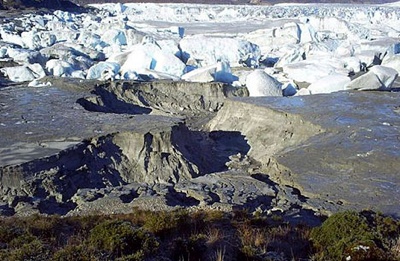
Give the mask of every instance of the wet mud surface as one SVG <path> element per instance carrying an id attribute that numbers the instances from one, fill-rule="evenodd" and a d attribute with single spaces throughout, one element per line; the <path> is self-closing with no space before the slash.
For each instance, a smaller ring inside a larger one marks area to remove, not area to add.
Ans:
<path id="1" fill-rule="evenodd" d="M 137 207 L 154 210 L 184 208 L 206 208 L 226 210 L 244 209 L 282 215 L 290 221 L 316 223 L 319 216 L 345 209 L 370 209 L 396 216 L 400 214 L 398 203 L 400 128 L 400 110 L 399 93 L 379 92 L 348 92 L 303 97 L 281 98 L 266 97 L 262 98 L 238 97 L 248 95 L 242 90 L 233 90 L 221 84 L 188 84 L 180 82 L 141 83 L 129 82 L 101 83 L 51 79 L 54 85 L 50 87 L 7 86 L 0 88 L 0 160 L 1 194 L 0 211 L 2 215 L 27 215 L 35 213 L 70 215 L 90 214 L 94 212 L 111 213 L 126 213 Z"/>
<path id="2" fill-rule="evenodd" d="M 399 174 L 400 164 L 400 136 L 399 93 L 377 92 L 344 92 L 325 95 L 298 97 L 286 99 L 263 98 L 257 99 L 245 98 L 243 102 L 278 111 L 287 114 L 299 115 L 304 121 L 320 126 L 323 131 L 298 146 L 286 148 L 275 155 L 277 162 L 291 171 L 280 177 L 291 183 L 305 195 L 311 198 L 317 198 L 339 205 L 343 208 L 356 209 L 371 209 L 398 216 L 400 212 L 399 201 L 399 190 L 400 178 Z"/>

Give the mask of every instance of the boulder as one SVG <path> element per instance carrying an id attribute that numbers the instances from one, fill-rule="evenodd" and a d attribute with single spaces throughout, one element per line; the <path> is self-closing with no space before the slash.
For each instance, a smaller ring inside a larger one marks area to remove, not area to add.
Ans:
<path id="1" fill-rule="evenodd" d="M 41 77 L 45 76 L 45 74 L 42 68 L 39 64 L 35 64 L 31 65 L 26 65 L 13 67 L 9 67 L 1 68 L 0 71 L 13 82 L 22 82 L 31 81 L 37 78 L 41 78 Z"/>
<path id="2" fill-rule="evenodd" d="M 299 28 L 297 23 L 290 22 L 278 27 L 262 29 L 259 29 L 249 33 L 243 34 L 243 38 L 254 44 L 258 45 L 260 49 L 262 54 L 268 53 L 272 51 L 272 50 L 276 50 L 281 48 L 286 45 L 294 45 L 300 42 L 300 34 Z"/>
<path id="3" fill-rule="evenodd" d="M 255 71 L 248 75 L 246 79 L 246 85 L 248 89 L 250 97 L 251 96 L 282 96 L 282 83 L 279 82 L 274 78 L 266 73 L 262 70 L 255 70 Z"/>
<path id="4" fill-rule="evenodd" d="M 210 82 L 214 81 L 218 82 L 231 83 L 239 79 L 232 75 L 229 63 L 225 62 L 219 62 L 215 64 L 203 67 L 193 70 L 185 74 L 181 78 L 184 80 L 192 82 Z"/>
<path id="5" fill-rule="evenodd" d="M 283 96 L 288 97 L 288 96 L 292 96 L 296 95 L 297 91 L 298 93 L 297 85 L 295 83 L 291 82 L 284 84 L 282 88 L 282 92 Z"/>
<path id="6" fill-rule="evenodd" d="M 400 53 L 400 42 L 398 38 L 399 37 L 394 38 L 388 37 L 381 37 L 380 39 L 372 40 L 369 41 L 365 40 L 361 42 L 360 43 L 357 47 L 356 54 L 357 52 L 368 51 L 374 51 L 375 53 L 392 55 Z"/>
<path id="7" fill-rule="evenodd" d="M 133 46 L 133 45 L 141 43 L 143 39 L 146 35 L 146 34 L 142 32 L 132 28 L 125 30 L 126 42 L 126 44 L 129 46 Z"/>
<path id="8" fill-rule="evenodd" d="M 208 66 L 207 66 L 196 69 L 189 72 L 185 74 L 181 77 L 183 81 L 184 80 L 190 82 L 204 82 L 202 83 L 210 82 L 214 81 L 214 77 L 212 76 L 212 72 L 215 71 L 216 67 L 212 65 Z"/>
<path id="9" fill-rule="evenodd" d="M 28 67 L 31 71 L 32 69 L 33 75 L 34 73 L 35 78 L 42 78 L 46 76 L 46 74 L 43 68 L 40 64 L 36 63 L 34 64 L 32 64 L 28 65 Z"/>
<path id="10" fill-rule="evenodd" d="M 84 57 L 97 61 L 102 61 L 106 58 L 105 57 L 104 53 L 95 50 L 91 48 L 86 47 L 79 44 L 71 43 L 59 43 L 50 47 L 44 48 L 40 51 L 45 57 L 66 60 L 71 57 L 83 56 Z"/>
<path id="11" fill-rule="evenodd" d="M 43 57 L 39 51 L 30 50 L 26 49 L 14 48 L 8 48 L 7 51 L 7 56 L 11 58 L 16 62 L 20 64 L 31 64 L 38 63 L 42 64 L 45 63 L 46 59 L 47 58 Z"/>
<path id="12" fill-rule="evenodd" d="M 398 78 L 398 73 L 395 69 L 383 66 L 373 66 L 368 72 L 357 78 L 352 81 L 346 85 L 346 89 L 363 90 L 390 90 L 394 82 Z"/>
<path id="13" fill-rule="evenodd" d="M 51 75 L 59 77 L 64 76 L 70 76 L 72 72 L 75 69 L 73 69 L 71 64 L 65 61 L 60 60 L 56 59 L 50 59 L 46 64 L 46 69 Z"/>
<path id="14" fill-rule="evenodd" d="M 86 46 L 87 47 L 95 48 L 96 50 L 102 48 L 106 47 L 106 43 L 102 41 L 100 36 L 99 35 L 92 32 L 90 32 L 86 30 L 82 30 L 79 35 L 78 39 L 76 41 L 77 44 L 81 44 Z"/>
<path id="15" fill-rule="evenodd" d="M 117 53 L 121 53 L 126 48 L 124 48 L 120 45 L 115 44 L 113 45 L 108 45 L 105 47 L 97 50 L 101 50 L 105 55 L 106 60 L 107 59 L 113 55 L 113 54 Z"/>
<path id="16" fill-rule="evenodd" d="M 96 79 L 101 80 L 114 79 L 117 74 L 118 74 L 120 70 L 120 66 L 118 63 L 110 62 L 98 62 L 100 63 L 96 64 L 89 69 L 87 75 L 87 79 Z"/>
<path id="17" fill-rule="evenodd" d="M 336 68 L 329 63 L 325 63 L 319 60 L 314 60 L 310 61 L 306 60 L 290 64 L 283 65 L 283 71 L 289 78 L 298 82 L 304 82 L 311 83 L 315 82 L 323 77 L 327 76 L 335 72 Z"/>
<path id="18" fill-rule="evenodd" d="M 139 75 L 139 79 L 145 79 L 147 78 L 161 80 L 168 80 L 179 81 L 180 79 L 180 77 L 166 73 L 153 70 L 144 68 L 136 72 Z M 132 72 L 129 72 L 129 77 L 132 77 L 133 80 L 136 80 L 136 76 L 133 72 L 133 75 Z M 126 74 L 125 72 L 124 77 L 127 77 L 127 73 Z"/>
<path id="19" fill-rule="evenodd" d="M 306 19 L 303 19 L 303 23 L 299 23 L 298 26 L 298 31 L 299 39 L 301 43 L 313 42 L 317 42 L 318 41 L 316 38 L 316 31 L 312 25 L 311 24 L 308 18 L 304 18 Z"/>
<path id="20" fill-rule="evenodd" d="M 32 81 L 27 85 L 30 87 L 44 87 L 53 85 L 50 83 L 52 82 L 44 82 L 39 79 L 36 79 Z"/>
<path id="21" fill-rule="evenodd" d="M 37 32 L 33 31 L 28 31 L 26 32 L 22 32 L 22 34 L 21 35 L 24 43 L 24 47 L 34 50 L 39 50 L 45 47 L 48 47 L 56 43 L 57 40 L 55 35 L 50 32 L 42 31 Z"/>
<path id="22" fill-rule="evenodd" d="M 59 21 L 64 22 L 73 22 L 75 19 L 76 15 L 73 13 L 60 10 L 56 10 L 55 12 L 54 10 L 54 14 L 58 19 Z"/>
<path id="23" fill-rule="evenodd" d="M 363 51 L 357 51 L 354 56 L 355 57 L 361 61 L 361 63 L 368 67 L 376 65 L 380 65 L 382 61 L 382 58 L 383 54 L 374 50 L 365 50 Z"/>
<path id="24" fill-rule="evenodd" d="M 92 66 L 96 63 L 95 62 L 89 58 L 84 56 L 76 56 L 78 57 L 73 56 L 66 59 L 66 62 L 70 63 L 74 70 L 87 70 Z"/>
<path id="25" fill-rule="evenodd" d="M 115 45 L 113 44 L 120 45 L 126 45 L 127 43 L 127 39 L 125 34 L 123 31 L 115 29 L 111 29 L 104 32 L 101 37 L 101 40 L 109 45 Z"/>
<path id="26" fill-rule="evenodd" d="M 185 68 L 185 64 L 178 58 L 175 55 L 160 48 L 157 43 L 146 43 L 142 44 L 138 44 L 132 47 L 128 53 L 121 54 L 120 56 L 109 59 L 109 61 L 118 62 L 121 66 L 121 71 L 122 75 L 129 71 L 140 71 L 144 69 L 148 69 L 172 75 L 176 77 L 180 77 L 182 75 Z"/>
<path id="27" fill-rule="evenodd" d="M 330 93 L 338 91 L 345 90 L 345 86 L 351 81 L 350 78 L 340 74 L 333 74 L 322 78 L 311 84 L 308 88 L 311 94 L 328 93 Z"/>
<path id="28" fill-rule="evenodd" d="M 352 26 L 352 24 L 339 17 L 322 15 L 320 16 L 314 16 L 305 18 L 315 31 L 322 32 L 320 31 L 328 32 L 332 32 L 339 36 L 340 35 L 344 35 L 347 39 L 356 41 L 360 39 L 366 39 L 369 35 L 370 31 L 367 29 L 359 25 L 357 26 Z"/>
<path id="29" fill-rule="evenodd" d="M 382 66 L 389 67 L 394 69 L 398 72 L 400 73 L 400 55 L 392 55 L 390 56 L 385 56 L 381 64 Z"/>
<path id="30" fill-rule="evenodd" d="M 198 63 L 199 66 L 205 66 L 217 63 L 219 61 L 227 61 L 233 66 L 245 65 L 251 67 L 258 67 L 261 55 L 260 48 L 256 45 L 245 40 L 231 38 L 217 37 L 209 37 L 198 35 L 185 37 L 180 41 L 179 45 L 182 51 L 184 60 L 191 58 L 195 59 Z"/>
<path id="31" fill-rule="evenodd" d="M 112 54 L 106 61 L 108 62 L 112 62 L 117 63 L 121 65 L 123 65 L 127 60 L 128 56 L 130 53 L 130 51 L 126 51 L 124 52 L 120 52 Z"/>
<path id="32" fill-rule="evenodd" d="M 7 57 L 7 48 L 2 46 L 0 49 L 0 59 L 3 59 Z"/>
<path id="33" fill-rule="evenodd" d="M 343 42 L 339 44 L 339 45 L 334 52 L 335 56 L 340 57 L 350 57 L 354 55 L 355 49 L 353 44 L 349 41 L 343 41 Z"/>
<path id="34" fill-rule="evenodd" d="M 80 70 L 76 70 L 71 72 L 71 77 L 75 78 L 86 79 L 86 73 Z"/>
<path id="35" fill-rule="evenodd" d="M 304 33 L 298 23 L 291 22 L 287 22 L 283 26 L 274 28 L 272 32 L 273 37 L 282 39 L 280 42 L 284 42 L 282 40 L 285 40 L 285 44 L 295 44 L 300 43 L 300 41 L 302 37 L 302 33 Z"/>
<path id="36" fill-rule="evenodd" d="M 127 72 L 123 72 L 125 73 L 121 75 L 122 77 L 122 79 L 129 80 L 133 80 L 138 81 L 136 80 L 141 80 L 140 76 L 137 72 L 133 71 L 125 71 Z"/>
<path id="37" fill-rule="evenodd" d="M 11 32 L 2 28 L 0 28 L 0 37 L 2 40 L 2 41 L 20 46 L 24 46 L 24 42 L 21 36 L 14 32 Z"/>
<path id="38" fill-rule="evenodd" d="M 58 43 L 50 47 L 44 48 L 39 52 L 43 55 L 43 56 L 54 59 L 59 59 L 63 60 L 69 58 L 67 57 L 76 56 L 84 56 L 85 54 L 75 49 L 74 48 L 63 43 Z"/>
<path id="39" fill-rule="evenodd" d="M 176 191 L 189 195 L 199 201 L 201 205 L 212 205 L 220 207 L 224 206 L 227 207 L 231 205 L 241 206 L 245 206 L 247 210 L 253 211 L 256 209 L 268 209 L 268 200 L 261 200 L 261 198 L 266 199 L 275 197 L 276 193 L 276 189 L 273 185 L 264 182 L 244 173 L 238 172 L 221 172 L 223 173 L 210 174 L 202 176 L 186 181 L 179 183 L 175 186 Z"/>
<path id="40" fill-rule="evenodd" d="M 350 71 L 348 72 L 358 73 L 360 72 L 363 67 L 363 66 L 360 60 L 356 57 L 346 57 L 342 59 L 344 68 L 348 70 Z"/>
<path id="41" fill-rule="evenodd" d="M 70 42 L 72 43 L 65 43 L 65 46 L 77 51 L 79 55 L 95 61 L 104 61 L 105 59 L 105 54 L 90 47 L 91 46 L 86 46 L 86 44 L 78 44 L 74 43 Z"/>
<path id="42" fill-rule="evenodd" d="M 281 56 L 274 66 L 276 68 L 281 68 L 285 65 L 298 62 L 305 60 L 306 56 L 305 55 L 305 51 L 303 48 L 299 48 L 295 47 L 296 48 L 290 48 L 285 54 Z"/>
<path id="43" fill-rule="evenodd" d="M 66 28 L 61 28 L 57 30 L 53 29 L 49 29 L 56 38 L 57 40 L 57 42 L 76 42 L 81 32 L 74 30 L 70 30 Z M 87 44 L 86 42 L 85 44 Z"/>
<path id="44" fill-rule="evenodd" d="M 303 43 L 302 47 L 305 51 L 304 57 L 308 60 L 317 60 L 322 58 L 323 56 L 324 60 L 328 60 L 332 57 L 333 49 L 329 44 L 322 42 L 308 42 L 304 44 Z"/>
<path id="45" fill-rule="evenodd" d="M 384 89 L 390 89 L 397 78 L 398 77 L 398 73 L 395 69 L 383 66 L 374 66 L 369 70 L 375 74 L 382 84 Z"/>
<path id="46" fill-rule="evenodd" d="M 298 96 L 311 95 L 310 89 L 309 91 L 308 88 L 301 88 L 296 94 L 296 96 Z"/>

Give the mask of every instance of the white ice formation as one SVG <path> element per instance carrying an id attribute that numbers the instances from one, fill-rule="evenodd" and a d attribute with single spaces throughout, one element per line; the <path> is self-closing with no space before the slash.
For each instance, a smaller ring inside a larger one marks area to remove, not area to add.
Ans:
<path id="1" fill-rule="evenodd" d="M 247 76 L 246 83 L 247 88 L 248 88 L 250 96 L 282 96 L 282 83 L 279 82 L 274 78 L 262 70 L 255 70 Z"/>
<path id="2" fill-rule="evenodd" d="M 270 6 L 238 5 L 154 4 L 110 4 L 94 5 L 96 12 L 77 14 L 59 11 L 49 14 L 28 14 L 0 24 L 0 61 L 14 61 L 18 66 L 1 68 L 2 74 L 15 82 L 32 82 L 31 86 L 46 86 L 35 81 L 45 75 L 103 80 L 123 79 L 128 80 L 140 80 L 163 79 L 202 82 L 219 81 L 236 86 L 247 85 L 251 96 L 283 95 L 288 96 L 325 93 L 350 90 L 390 90 L 397 86 L 396 80 L 400 67 L 400 6 L 395 4 L 381 5 L 324 4 L 302 5 L 289 4 Z"/>

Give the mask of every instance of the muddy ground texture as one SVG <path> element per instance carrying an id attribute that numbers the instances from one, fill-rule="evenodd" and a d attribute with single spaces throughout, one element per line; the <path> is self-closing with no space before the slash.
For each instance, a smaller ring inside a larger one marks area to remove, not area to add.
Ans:
<path id="1" fill-rule="evenodd" d="M 247 89 L 235 89 L 219 83 L 153 82 L 102 82 L 48 78 L 52 86 L 38 88 L 4 84 L 0 89 L 0 215 L 29 215 L 34 213 L 68 215 L 79 215 L 105 213 L 130 213 L 135 207 L 153 210 L 170 210 L 178 208 L 231 210 L 240 209 L 283 216 L 286 220 L 294 222 L 317 223 L 320 216 L 347 209 L 361 210 L 368 209 L 399 217 L 400 151 L 400 101 L 398 92 L 342 92 L 333 94 L 296 97 L 247 97 Z"/>

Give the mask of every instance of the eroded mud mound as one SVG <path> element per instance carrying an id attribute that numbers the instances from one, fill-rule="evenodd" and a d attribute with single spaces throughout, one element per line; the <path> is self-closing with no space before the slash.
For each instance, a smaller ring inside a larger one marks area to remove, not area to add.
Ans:
<path id="1" fill-rule="evenodd" d="M 345 209 L 371 209 L 398 216 L 400 215 L 398 186 L 400 182 L 399 169 L 400 146 L 399 139 L 400 128 L 399 107 L 399 93 L 366 92 L 360 93 L 343 92 L 334 94 L 303 97 L 294 97 L 289 99 L 273 98 L 246 98 L 226 102 L 224 107 L 208 125 L 210 130 L 228 130 L 234 129 L 241 132 L 247 139 L 251 148 L 249 155 L 263 164 L 263 169 L 272 176 L 273 180 L 281 184 L 285 184 L 298 188 L 302 195 L 308 197 L 307 203 L 317 210 L 330 209 L 329 204 L 334 208 Z"/>
<path id="2" fill-rule="evenodd" d="M 246 88 L 235 88 L 225 84 L 219 83 L 196 83 L 184 82 L 158 81 L 145 83 L 133 82 L 114 82 L 97 85 L 92 93 L 93 95 L 78 100 L 78 103 L 82 105 L 86 110 L 93 111 L 135 114 L 148 114 L 154 110 L 169 114 L 189 116 L 190 115 L 203 114 L 207 112 L 216 112 L 222 107 L 226 98 L 238 96 L 248 96 L 248 92 Z"/>
<path id="3" fill-rule="evenodd" d="M 398 93 L 343 93 L 287 98 L 234 98 L 248 94 L 242 89 L 232 89 L 218 83 L 203 84 L 175 82 L 137 83 L 133 82 L 87 83 L 80 85 L 70 81 L 53 80 L 53 87 L 33 88 L 13 86 L 0 89 L 2 144 L 0 151 L 1 202 L 0 209 L 3 215 L 23 215 L 38 213 L 73 215 L 78 214 L 131 212 L 133 207 L 156 210 L 184 207 L 231 210 L 239 208 L 270 213 L 280 213 L 286 218 L 303 222 L 316 222 L 316 216 L 345 209 L 363 209 L 367 207 L 398 216 L 397 196 L 399 143 Z M 368 202 L 380 202 L 373 205 Z"/>

